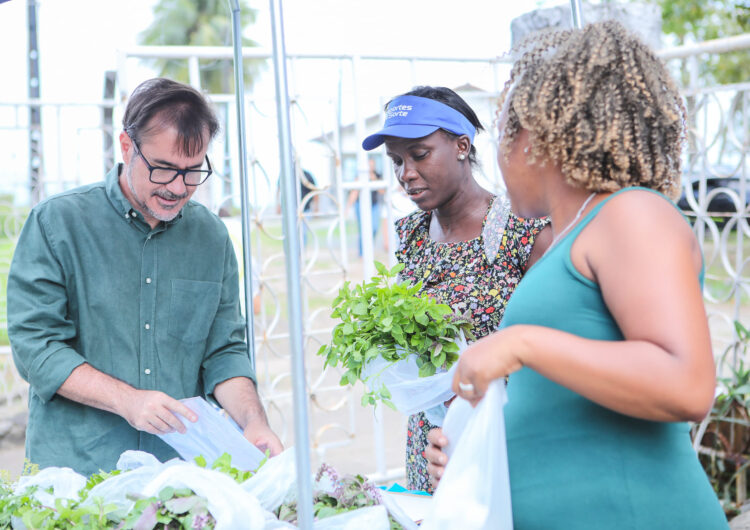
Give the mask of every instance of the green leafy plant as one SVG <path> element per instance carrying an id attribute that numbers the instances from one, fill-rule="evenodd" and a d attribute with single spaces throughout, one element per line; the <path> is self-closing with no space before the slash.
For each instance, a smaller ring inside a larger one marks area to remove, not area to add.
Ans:
<path id="1" fill-rule="evenodd" d="M 330 488 L 317 488 L 313 500 L 313 516 L 318 520 L 361 508 L 379 505 L 383 502 L 380 493 L 376 486 L 360 475 L 340 475 L 330 465 L 322 464 L 316 476 L 316 483 L 320 484 L 324 480 L 330 481 Z M 296 502 L 281 505 L 277 512 L 279 520 L 292 523 L 297 523 L 297 506 Z M 399 524 L 389 515 L 391 530 L 400 530 L 404 528 Z"/>
<path id="2" fill-rule="evenodd" d="M 213 462 L 211 469 L 219 471 L 230 476 L 238 483 L 242 483 L 254 475 L 268 460 L 270 456 L 270 451 L 266 450 L 264 458 L 255 470 L 241 470 L 232 466 L 231 463 L 231 455 L 224 453 Z M 200 467 L 204 468 L 208 467 L 205 458 L 201 455 L 194 458 L 195 463 Z"/>
<path id="3" fill-rule="evenodd" d="M 750 368 L 744 363 L 750 343 L 750 331 L 739 322 L 735 322 L 736 339 L 726 350 L 721 358 L 721 363 L 732 353 L 734 361 L 729 377 L 718 377 L 718 386 L 720 390 L 715 399 L 711 412 L 694 431 L 694 437 L 699 440 L 699 459 L 726 513 L 730 516 L 738 514 L 748 492 L 746 477 L 747 470 L 750 465 Z"/>
<path id="4" fill-rule="evenodd" d="M 85 498 L 90 490 L 99 483 L 103 482 L 109 478 L 119 475 L 122 472 L 119 470 L 114 470 L 109 472 L 105 472 L 100 469 L 100 472 L 93 474 L 88 478 L 86 483 L 84 487 L 81 491 L 82 498 Z"/>
<path id="5" fill-rule="evenodd" d="M 93 503 L 81 505 L 83 498 L 75 499 L 56 499 L 53 506 L 45 506 L 33 496 L 38 487 L 31 487 L 17 495 L 9 484 L 0 485 L 0 528 L 18 527 L 18 520 L 27 528 L 38 530 L 66 529 L 80 528 L 95 529 L 114 528 L 116 520 L 113 516 L 117 509 L 115 505 L 106 503 L 101 499 L 94 499 Z"/>
<path id="6" fill-rule="evenodd" d="M 18 517 L 24 513 L 24 511 L 38 509 L 42 504 L 34 498 L 33 494 L 36 488 L 30 488 L 19 494 L 14 493 L 11 484 L 7 482 L 3 482 L 0 486 L 0 528 L 10 528 L 14 517 Z"/>
<path id="7" fill-rule="evenodd" d="M 98 473 L 90 477 L 76 499 L 56 499 L 51 507 L 43 505 L 34 495 L 40 488 L 33 486 L 17 494 L 9 481 L 0 479 L 0 528 L 23 527 L 36 530 L 100 529 L 141 530 L 214 529 L 217 522 L 207 508 L 207 499 L 186 488 L 165 487 L 156 496 L 146 497 L 132 493 L 127 497 L 135 504 L 124 514 L 122 509 L 102 498 L 87 499 L 93 487 L 120 473 L 120 471 Z M 314 501 L 314 513 L 316 520 L 349 511 L 382 503 L 379 490 L 362 476 L 339 476 L 333 468 L 324 464 L 318 475 L 318 483 L 325 475 L 330 481 L 331 487 L 316 489 Z M 212 469 L 225 473 L 239 483 L 244 481 L 257 471 L 243 471 L 231 466 L 231 456 L 224 454 L 213 462 Z M 282 505 L 276 512 L 283 521 L 297 522 L 296 501 Z M 196 464 L 204 468 L 208 466 L 204 457 L 196 457 Z M 402 527 L 391 518 L 391 530 L 398 530 Z"/>
<path id="8" fill-rule="evenodd" d="M 211 529 L 215 527 L 215 520 L 208 510 L 207 501 L 204 497 L 199 496 L 187 488 L 176 489 L 171 487 L 166 487 L 155 497 L 131 497 L 135 502 L 134 507 L 119 528 L 126 529 L 197 529 Z"/>
<path id="9" fill-rule="evenodd" d="M 102 529 L 106 528 L 131 529 L 210 529 L 215 527 L 215 520 L 208 511 L 206 499 L 187 489 L 164 488 L 156 497 L 128 496 L 135 503 L 126 515 L 118 507 L 100 498 L 94 498 L 84 503 L 93 487 L 123 472 L 115 470 L 110 472 L 101 471 L 90 476 L 76 499 L 56 499 L 53 506 L 45 506 L 33 496 L 38 487 L 31 487 L 20 493 L 15 493 L 9 480 L 0 481 L 0 528 L 9 528 L 18 520 L 27 528 L 43 530 L 50 529 Z M 232 477 L 238 483 L 243 482 L 256 473 L 270 456 L 266 451 L 266 457 L 254 471 L 239 470 L 231 465 L 231 456 L 226 452 L 214 461 L 211 468 Z M 26 461 L 25 470 L 32 474 L 38 471 L 38 467 Z M 208 467 L 204 457 L 200 456 L 195 459 L 199 467 Z"/>
<path id="10" fill-rule="evenodd" d="M 362 380 L 362 370 L 367 363 L 379 356 L 392 364 L 415 354 L 420 377 L 433 376 L 438 369 L 448 370 L 458 358 L 459 347 L 455 342 L 461 330 L 469 340 L 475 338 L 471 332 L 472 323 L 469 317 L 454 313 L 450 307 L 420 293 L 422 282 L 398 281 L 398 274 L 404 268 L 404 264 L 398 264 L 389 270 L 381 263 L 374 262 L 378 274 L 369 281 L 352 286 L 346 281 L 332 303 L 333 311 L 331 316 L 342 321 L 334 327 L 331 344 L 322 345 L 317 354 L 325 357 L 325 366 L 340 366 L 345 370 L 340 381 L 341 386 L 352 385 Z M 362 397 L 362 404 L 375 404 L 378 399 L 392 407 L 390 392 L 384 385 L 379 389 L 371 389 Z"/>

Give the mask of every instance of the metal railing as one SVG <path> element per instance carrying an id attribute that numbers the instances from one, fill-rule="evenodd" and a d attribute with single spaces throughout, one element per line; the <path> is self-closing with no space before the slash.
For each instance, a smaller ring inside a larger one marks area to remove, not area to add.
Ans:
<path id="1" fill-rule="evenodd" d="M 510 59 L 489 56 L 466 58 L 408 56 L 288 54 L 291 133 L 296 152 L 296 172 L 301 187 L 306 183 L 302 168 L 309 164 L 325 168 L 296 210 L 303 250 L 301 264 L 303 331 L 311 430 L 311 446 L 318 461 L 347 460 L 355 452 L 363 458 L 344 471 L 368 472 L 379 480 L 401 475 L 403 458 L 402 439 L 406 424 L 400 416 L 379 409 L 374 415 L 360 407 L 358 391 L 338 386 L 339 373 L 324 368 L 314 352 L 329 339 L 333 323 L 328 316 L 330 301 L 345 280 L 357 281 L 373 275 L 372 259 L 393 260 L 395 238 L 392 230 L 374 239 L 372 233 L 383 221 L 373 218 L 372 191 L 385 190 L 386 219 L 388 227 L 400 213 L 398 189 L 384 154 L 378 155 L 384 180 L 370 181 L 366 157 L 357 145 L 370 129 L 380 124 L 382 104 L 389 98 L 418 84 L 441 84 L 437 75 L 430 74 L 427 66 L 437 64 L 466 72 L 467 80 L 486 88 L 482 92 L 470 89 L 461 92 L 487 125 L 492 125 L 496 100 Z M 746 308 L 750 294 L 748 209 L 750 86 L 746 85 L 686 89 L 691 115 L 690 148 L 686 158 L 686 176 L 698 176 L 696 190 L 686 178 L 684 185 L 688 210 L 706 254 L 706 298 L 717 355 L 734 339 L 733 320 L 750 321 Z M 261 282 L 262 309 L 255 319 L 256 367 L 272 425 L 289 443 L 292 405 L 288 323 L 285 319 L 285 275 L 274 154 L 258 149 L 265 137 L 276 137 L 274 99 L 260 95 L 246 97 L 246 115 L 252 250 Z M 211 147 L 220 177 L 199 199 L 213 208 L 228 211 L 227 223 L 239 247 L 242 240 L 240 224 L 230 215 L 240 202 L 237 162 L 225 147 L 237 141 L 230 127 L 225 127 L 225 135 Z M 150 58 L 184 59 L 190 66 L 191 82 L 200 88 L 200 61 L 232 57 L 232 48 L 140 47 L 121 51 L 118 61 L 118 102 L 136 85 L 127 79 L 128 63 Z M 710 53 L 750 48 L 750 35 L 659 51 L 664 59 L 688 59 Z M 56 146 L 61 154 L 47 157 L 44 166 L 46 193 L 85 182 L 83 176 L 61 172 L 64 147 Z M 486 187 L 501 193 L 501 178 L 496 167 L 493 136 L 491 132 L 476 138 Z M 366 98 L 364 88 L 372 84 L 373 73 L 385 65 L 399 72 L 400 81 L 376 100 Z M 314 79 L 304 69 L 312 62 L 336 78 L 330 84 L 341 88 L 324 97 L 309 90 Z M 0 121 L 8 107 L 19 115 L 32 103 L 62 114 L 67 102 L 21 101 L 0 106 Z M 14 211 L 4 236 L 13 240 L 27 205 L 15 203 L 7 207 Z M 234 123 L 232 95 L 211 95 L 227 123 Z M 732 172 L 726 186 L 709 187 L 711 170 L 731 165 Z M 76 135 L 99 130 L 95 148 L 101 153 L 102 134 L 113 134 L 93 118 Z M 345 204 L 358 192 L 362 220 L 360 229 Z M 0 129 L 0 133 L 28 135 L 22 118 Z M 735 206 L 734 212 L 713 212 L 710 206 L 724 196 Z M 270 59 L 269 50 L 245 48 L 244 58 Z M 45 135 L 66 136 L 56 130 L 54 118 L 44 118 Z M 93 108 L 114 107 L 115 116 L 123 110 L 111 100 L 87 104 Z M 0 167 L 6 167 L 8 153 L 0 153 Z M 722 153 L 717 141 L 717 136 L 727 142 Z M 310 135 L 311 122 L 317 124 L 318 134 Z M 85 177 L 101 180 L 101 170 Z M 358 232 L 361 236 L 361 257 L 357 251 Z M 316 155 L 300 154 L 307 149 Z M 27 185 L 20 179 L 18 189 Z"/>

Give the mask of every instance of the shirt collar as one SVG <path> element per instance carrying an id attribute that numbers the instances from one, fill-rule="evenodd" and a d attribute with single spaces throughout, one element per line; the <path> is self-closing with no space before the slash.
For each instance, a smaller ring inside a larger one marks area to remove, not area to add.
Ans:
<path id="1" fill-rule="evenodd" d="M 133 206 L 125 196 L 120 186 L 119 179 L 120 175 L 124 169 L 123 163 L 119 163 L 109 171 L 105 178 L 105 183 L 106 193 L 111 203 L 118 212 L 125 218 L 131 221 L 135 219 L 148 226 L 144 219 L 142 214 L 137 210 Z M 158 230 L 163 227 L 167 227 L 172 225 L 182 218 L 186 204 L 172 221 L 162 222 L 153 230 Z"/>

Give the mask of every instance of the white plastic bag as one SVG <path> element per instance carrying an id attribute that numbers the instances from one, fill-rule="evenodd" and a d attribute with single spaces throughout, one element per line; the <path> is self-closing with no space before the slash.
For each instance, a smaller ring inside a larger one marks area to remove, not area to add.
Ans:
<path id="1" fill-rule="evenodd" d="M 139 494 L 143 489 L 163 468 L 159 467 L 145 466 L 131 471 L 127 471 L 115 476 L 109 478 L 93 487 L 84 502 L 84 505 L 89 505 L 94 503 L 99 498 L 103 499 L 109 504 L 113 504 L 119 508 L 117 515 L 120 517 L 124 517 L 134 505 L 135 501 L 128 498 L 128 495 L 135 494 Z"/>
<path id="2" fill-rule="evenodd" d="M 177 488 L 186 487 L 207 499 L 207 507 L 217 523 L 216 528 L 235 529 L 246 528 L 272 530 L 277 530 L 294 527 L 277 519 L 271 511 L 280 505 L 290 488 L 295 486 L 294 451 L 288 448 L 283 454 L 270 460 L 260 469 L 266 471 L 255 475 L 242 484 L 238 484 L 225 474 L 213 470 L 201 468 L 192 463 L 182 461 L 176 458 L 162 464 L 148 453 L 137 451 L 125 451 L 118 461 L 117 468 L 125 472 L 109 478 L 92 488 L 84 504 L 91 504 L 96 497 L 104 498 L 107 503 L 115 504 L 119 509 L 116 515 L 124 518 L 135 502 L 126 497 L 130 494 L 154 496 L 167 486 Z M 263 505 L 256 497 L 256 493 L 265 500 Z M 264 510 L 266 504 L 275 506 Z"/>
<path id="3" fill-rule="evenodd" d="M 114 515 L 124 518 L 136 502 L 127 496 L 133 494 L 140 494 L 148 483 L 166 468 L 183 462 L 176 458 L 164 463 L 162 463 L 149 453 L 141 451 L 129 450 L 121 454 L 116 467 L 122 473 L 110 477 L 93 487 L 89 492 L 82 505 L 90 505 L 95 503 L 97 498 L 105 499 L 108 504 L 113 504 L 118 507 L 118 512 Z"/>
<path id="4" fill-rule="evenodd" d="M 382 504 L 387 510 L 391 517 L 402 526 L 404 530 L 419 530 L 419 526 L 410 518 L 393 498 L 384 492 L 381 495 L 381 500 Z"/>
<path id="5" fill-rule="evenodd" d="M 467 401 L 458 398 L 451 404 L 442 430 L 449 441 L 449 450 L 452 454 L 432 501 L 432 510 L 421 526 L 421 530 L 509 530 L 513 528 L 503 406 L 507 400 L 504 380 L 498 379 L 490 384 L 484 399 L 473 409 Z"/>
<path id="6" fill-rule="evenodd" d="M 241 488 L 256 497 L 264 509 L 273 512 L 283 503 L 293 498 L 296 494 L 296 468 L 294 447 L 290 447 L 277 456 L 269 459 L 255 474 L 240 485 Z"/>
<path id="7" fill-rule="evenodd" d="M 125 450 L 120 456 L 116 465 L 116 469 L 122 471 L 126 471 L 140 468 L 145 466 L 156 467 L 161 465 L 161 462 L 154 456 L 150 453 L 136 450 Z"/>
<path id="8" fill-rule="evenodd" d="M 15 493 L 21 493 L 33 486 L 37 486 L 37 490 L 33 493 L 33 497 L 46 506 L 50 507 L 54 507 L 55 503 L 55 499 L 77 499 L 79 491 L 86 485 L 86 478 L 70 468 L 64 467 L 49 467 L 43 469 L 34 475 L 20 477 L 14 488 Z M 51 493 L 46 490 L 53 488 Z"/>
<path id="9" fill-rule="evenodd" d="M 185 433 L 174 432 L 157 435 L 175 449 L 185 461 L 192 461 L 197 455 L 202 455 L 210 465 L 226 451 L 232 458 L 232 466 L 242 470 L 253 470 L 257 469 L 265 455 L 245 438 L 235 422 L 222 414 L 201 397 L 191 397 L 180 401 L 198 415 L 198 421 L 194 423 L 178 415 L 186 429 Z"/>
<path id="10" fill-rule="evenodd" d="M 200 496 L 206 498 L 208 510 L 216 521 L 216 530 L 254 530 L 261 529 L 267 526 L 268 514 L 253 495 L 245 491 L 229 476 L 217 471 L 201 468 L 191 463 L 179 462 L 171 466 L 167 466 L 144 487 L 141 493 L 148 497 L 158 495 L 161 490 L 168 486 L 175 488 L 188 488 Z"/>
<path id="11" fill-rule="evenodd" d="M 395 363 L 387 361 L 380 356 L 375 357 L 362 368 L 362 379 L 370 390 L 378 391 L 384 384 L 391 394 L 390 400 L 401 413 L 408 415 L 423 411 L 430 411 L 428 420 L 438 426 L 442 424 L 442 417 L 441 408 L 443 403 L 454 396 L 451 386 L 453 376 L 457 363 L 452 366 L 450 370 L 426 377 L 420 377 L 415 355 L 411 355 L 406 358 Z M 462 332 L 456 341 L 460 348 L 459 355 L 467 346 Z"/>
<path id="12" fill-rule="evenodd" d="M 385 506 L 379 505 L 362 508 L 319 520 L 313 523 L 313 530 L 390 530 L 390 524 Z"/>

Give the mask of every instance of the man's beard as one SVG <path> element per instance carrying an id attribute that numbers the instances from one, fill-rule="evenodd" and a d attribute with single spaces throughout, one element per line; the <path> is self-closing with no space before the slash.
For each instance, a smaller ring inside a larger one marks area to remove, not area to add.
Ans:
<path id="1" fill-rule="evenodd" d="M 132 196 L 136 203 L 138 208 L 149 216 L 161 221 L 167 222 L 173 220 L 179 213 L 181 209 L 179 209 L 165 213 L 154 212 L 137 194 L 133 184 L 132 169 L 129 165 L 126 171 L 126 179 Z M 168 200 L 178 200 L 187 197 L 187 193 L 182 195 L 177 195 L 165 189 L 155 191 L 150 195 L 155 195 Z"/>

